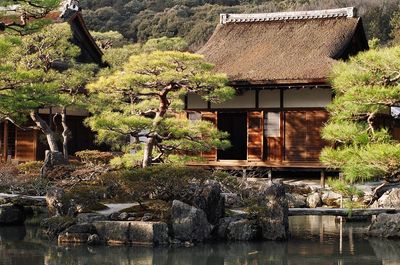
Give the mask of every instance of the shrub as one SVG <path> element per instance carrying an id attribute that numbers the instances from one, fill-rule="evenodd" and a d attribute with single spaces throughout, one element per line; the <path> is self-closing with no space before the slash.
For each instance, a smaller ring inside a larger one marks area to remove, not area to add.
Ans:
<path id="1" fill-rule="evenodd" d="M 40 171 L 43 165 L 43 162 L 41 161 L 29 161 L 31 162 L 27 162 L 20 164 L 16 167 L 20 172 L 24 172 L 26 174 L 39 175 L 40 173 Z"/>
<path id="2" fill-rule="evenodd" d="M 85 151 L 80 151 L 75 153 L 76 156 L 79 157 L 82 162 L 90 166 L 103 165 L 108 165 L 111 160 L 114 156 L 111 152 L 103 152 L 96 150 L 83 150 Z"/>
<path id="3" fill-rule="evenodd" d="M 168 164 L 162 164 L 146 168 L 139 168 L 129 171 L 124 171 L 121 175 L 123 182 L 124 188 L 134 196 L 136 200 L 140 202 L 142 200 L 150 197 L 170 201 L 174 199 L 179 199 L 185 201 L 189 201 L 192 194 L 197 185 L 202 184 L 211 174 L 207 171 L 203 169 L 193 168 Z"/>

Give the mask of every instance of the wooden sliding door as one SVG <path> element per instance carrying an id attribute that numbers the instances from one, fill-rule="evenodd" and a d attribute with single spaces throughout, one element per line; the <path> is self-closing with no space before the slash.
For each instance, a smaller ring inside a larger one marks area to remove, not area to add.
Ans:
<path id="1" fill-rule="evenodd" d="M 292 161 L 318 161 L 320 153 L 325 144 L 325 143 L 321 138 L 320 133 L 324 123 L 328 120 L 328 113 L 323 110 L 309 110 L 305 111 L 286 111 L 284 115 L 285 127 L 284 129 L 285 133 L 284 148 L 285 146 L 285 160 Z"/>
<path id="2" fill-rule="evenodd" d="M 253 111 L 247 113 L 247 129 L 248 133 L 247 148 L 247 161 L 263 161 L 263 138 L 264 140 L 263 133 L 263 128 L 264 124 L 263 119 L 264 115 L 262 111 Z"/>
<path id="3" fill-rule="evenodd" d="M 35 130 L 26 130 L 18 129 L 17 127 L 16 134 L 15 154 L 15 158 L 19 161 L 32 161 L 36 160 L 37 135 L 37 131 Z"/>

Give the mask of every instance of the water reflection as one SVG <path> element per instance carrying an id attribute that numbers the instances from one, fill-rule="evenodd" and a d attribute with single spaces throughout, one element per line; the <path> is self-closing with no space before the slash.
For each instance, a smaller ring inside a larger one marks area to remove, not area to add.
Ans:
<path id="1" fill-rule="evenodd" d="M 115 264 L 128 265 L 148 265 L 152 264 L 159 265 L 243 265 L 260 265 L 264 264 L 277 265 L 295 265 L 316 264 L 320 265 L 359 264 L 367 265 L 378 264 L 392 265 L 400 263 L 400 241 L 392 241 L 377 239 L 366 239 L 361 234 L 368 227 L 366 223 L 343 223 L 342 250 L 340 252 L 340 239 L 339 235 L 340 225 L 333 217 L 313 217 L 292 217 L 290 221 L 292 239 L 287 242 L 219 243 L 199 245 L 192 248 L 163 248 L 131 247 L 124 246 L 118 247 L 93 247 L 81 246 L 59 247 L 54 243 L 38 239 L 37 229 L 30 227 L 26 229 L 22 228 L 0 228 L 0 265 L 32 265 L 36 264 L 59 265 Z"/>

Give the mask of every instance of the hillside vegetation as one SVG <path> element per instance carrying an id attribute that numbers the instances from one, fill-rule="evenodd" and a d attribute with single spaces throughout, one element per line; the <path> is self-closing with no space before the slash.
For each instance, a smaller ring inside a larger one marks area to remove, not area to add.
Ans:
<path id="1" fill-rule="evenodd" d="M 310 10 L 356 6 L 360 15 L 363 19 L 369 39 L 378 38 L 382 44 L 390 43 L 396 36 L 396 29 L 399 23 L 400 0 L 84 0 L 82 2 L 85 18 L 91 30 L 100 31 L 119 31 L 126 38 L 134 42 L 143 42 L 151 38 L 166 36 L 168 37 L 181 36 L 188 42 L 193 51 L 202 46 L 211 35 L 219 20 L 219 13 L 269 12 L 295 10 Z"/>

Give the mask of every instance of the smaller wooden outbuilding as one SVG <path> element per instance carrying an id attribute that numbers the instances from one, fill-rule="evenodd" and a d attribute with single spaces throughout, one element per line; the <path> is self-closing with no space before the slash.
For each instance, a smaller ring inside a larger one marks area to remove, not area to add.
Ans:
<path id="1" fill-rule="evenodd" d="M 47 144 L 41 133 L 36 130 L 19 127 L 14 124 L 11 120 L 6 120 L 0 123 L 0 161 L 16 160 L 17 161 L 25 161 L 40 160 L 44 159 L 45 150 L 48 149 Z M 95 63 L 101 66 L 105 66 L 102 60 L 102 52 L 89 32 L 84 22 L 78 0 L 69 0 L 64 3 L 63 9 L 59 17 L 64 22 L 69 22 L 73 33 L 73 37 L 72 41 L 81 48 L 81 53 L 78 60 L 83 63 Z M 69 151 L 73 153 L 80 150 L 95 148 L 95 134 L 88 128 L 84 124 L 84 120 L 88 115 L 87 111 L 69 108 L 67 111 L 68 116 L 67 121 L 73 139 L 69 144 Z M 54 119 L 54 114 L 60 113 L 60 109 L 43 109 L 39 111 L 41 116 L 50 123 L 53 130 L 58 131 L 63 131 L 59 119 Z"/>

